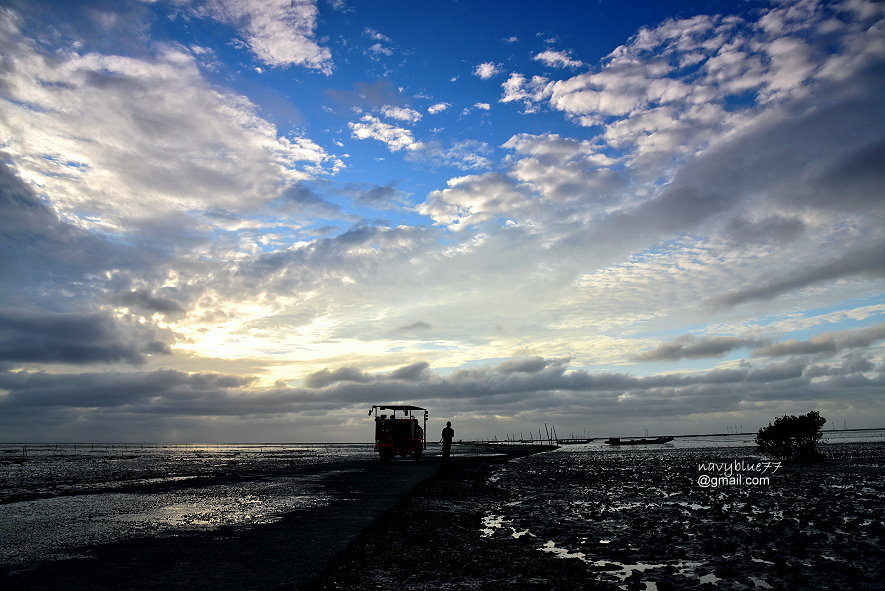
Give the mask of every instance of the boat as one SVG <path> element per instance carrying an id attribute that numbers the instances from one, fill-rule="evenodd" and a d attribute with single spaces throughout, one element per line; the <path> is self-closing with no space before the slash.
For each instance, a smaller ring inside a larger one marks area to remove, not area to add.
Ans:
<path id="1" fill-rule="evenodd" d="M 562 445 L 566 445 L 585 444 L 593 441 L 593 438 L 570 438 L 566 439 L 558 439 L 556 444 Z"/>
<path id="2" fill-rule="evenodd" d="M 624 440 L 618 437 L 610 437 L 605 443 L 609 445 L 648 445 L 668 443 L 674 439 L 672 436 L 661 436 L 654 438 L 626 439 Z"/>

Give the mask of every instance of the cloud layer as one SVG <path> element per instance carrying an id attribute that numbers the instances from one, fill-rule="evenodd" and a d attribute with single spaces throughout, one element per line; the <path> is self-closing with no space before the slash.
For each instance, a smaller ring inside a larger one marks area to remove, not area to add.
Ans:
<path id="1" fill-rule="evenodd" d="M 669 430 L 720 430 L 723 424 L 765 424 L 772 415 L 817 409 L 852 422 L 883 422 L 885 250 L 885 122 L 881 98 L 885 90 L 885 13 L 880 3 L 793 1 L 727 14 L 694 13 L 638 27 L 630 38 L 616 38 L 600 24 L 529 11 L 519 32 L 495 19 L 453 48 L 444 34 L 416 35 L 403 22 L 339 3 L 220 0 L 104 3 L 83 0 L 77 10 L 54 12 L 48 2 L 13 2 L 0 10 L 0 427 L 11 438 L 82 438 L 99 431 L 111 438 L 322 440 L 329 431 L 365 439 L 360 421 L 368 404 L 400 401 L 426 405 L 474 435 L 533 429 L 548 417 L 562 429 L 628 431 L 648 422 Z"/>

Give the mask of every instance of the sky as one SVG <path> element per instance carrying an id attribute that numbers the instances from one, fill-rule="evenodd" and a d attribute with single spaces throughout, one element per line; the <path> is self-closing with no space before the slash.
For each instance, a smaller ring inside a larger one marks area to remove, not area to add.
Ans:
<path id="1" fill-rule="evenodd" d="M 831 428 L 885 427 L 885 3 L 864 0 L 816 1 L 569 2 L 377 0 L 4 0 L 0 8 L 0 441 L 239 442 L 370 441 L 370 405 L 401 402 L 430 409 L 430 440 L 451 419 L 458 438 L 501 438 L 553 425 L 561 437 L 754 431 L 778 416 L 819 410 Z"/>

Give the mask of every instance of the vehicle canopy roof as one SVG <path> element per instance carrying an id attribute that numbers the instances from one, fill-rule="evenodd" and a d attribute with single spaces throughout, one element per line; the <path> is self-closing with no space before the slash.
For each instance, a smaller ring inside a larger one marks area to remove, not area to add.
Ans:
<path id="1" fill-rule="evenodd" d="M 427 410 L 427 409 L 420 407 L 409 405 L 392 405 L 386 404 L 384 405 L 373 405 L 372 408 L 382 410 Z"/>

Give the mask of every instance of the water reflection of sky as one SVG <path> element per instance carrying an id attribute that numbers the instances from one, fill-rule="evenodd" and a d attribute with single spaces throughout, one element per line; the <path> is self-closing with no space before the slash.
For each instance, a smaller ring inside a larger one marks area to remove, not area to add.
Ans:
<path id="1" fill-rule="evenodd" d="M 8 502 L 17 495 L 45 497 L 0 504 L 0 564 L 19 566 L 42 560 L 53 560 L 76 554 L 76 549 L 133 537 L 167 535 L 175 532 L 212 529 L 225 526 L 244 527 L 275 521 L 286 513 L 324 505 L 331 500 L 323 485 L 324 477 L 339 471 L 331 463 L 374 458 L 370 447 L 360 446 L 156 446 L 152 447 L 31 445 L 25 450 L 0 445 L 0 491 Z M 328 469 L 315 469 L 328 464 Z"/>
<path id="2" fill-rule="evenodd" d="M 128 486 L 250 472 L 264 474 L 286 474 L 307 466 L 345 460 L 374 457 L 370 446 L 362 445 L 182 445 L 0 444 L 0 500 L 19 492 L 39 496 L 77 493 L 102 492 Z"/>
<path id="3" fill-rule="evenodd" d="M 79 547 L 111 542 L 130 537 L 161 535 L 175 531 L 217 528 L 223 526 L 245 526 L 271 522 L 285 512 L 322 505 L 329 501 L 313 478 L 260 481 L 205 487 L 158 494 L 137 494 L 115 493 L 66 496 L 16 503 L 0 506 L 0 562 L 10 564 L 54 558 L 67 554 Z"/>

